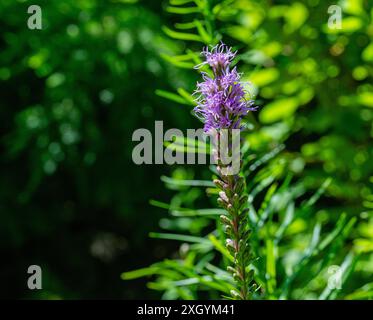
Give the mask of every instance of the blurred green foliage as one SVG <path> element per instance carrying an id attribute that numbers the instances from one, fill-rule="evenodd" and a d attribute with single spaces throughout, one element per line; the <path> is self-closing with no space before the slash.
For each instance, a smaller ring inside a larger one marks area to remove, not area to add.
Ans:
<path id="1" fill-rule="evenodd" d="M 134 267 L 163 256 L 169 250 L 153 243 L 147 236 L 148 231 L 154 228 L 161 212 L 150 207 L 147 199 L 157 196 L 166 198 L 167 192 L 161 189 L 160 175 L 168 170 L 159 166 L 138 167 L 132 163 L 132 132 L 139 127 L 154 128 L 154 120 L 161 119 L 179 127 L 191 127 L 192 120 L 180 116 L 187 113 L 173 105 L 167 105 L 153 92 L 159 87 L 167 88 L 174 77 L 181 74 L 163 61 L 159 54 L 174 52 L 176 45 L 164 36 L 161 30 L 161 7 L 133 1 L 21 1 L 5 0 L 0 3 L 1 20 L 0 53 L 1 108 L 1 153 L 0 200 L 1 223 L 0 230 L 0 249 L 2 256 L 0 279 L 7 289 L 1 292 L 6 297 L 113 298 L 151 296 L 142 285 L 121 282 L 119 276 L 123 266 Z M 30 264 L 41 265 L 43 272 L 43 290 L 37 293 L 26 289 L 27 269 Z M 27 8 L 32 4 L 39 4 L 42 10 L 43 30 L 29 30 L 27 26 Z"/>
<path id="2" fill-rule="evenodd" d="M 143 127 L 153 130 L 155 120 L 165 120 L 165 127 L 188 128 L 199 127 L 200 123 L 189 114 L 194 103 L 190 96 L 199 77 L 193 66 L 199 62 L 201 47 L 222 40 L 239 51 L 237 62 L 247 81 L 251 81 L 259 110 L 248 121 L 249 132 L 245 136 L 245 170 L 252 209 L 251 222 L 258 225 L 255 235 L 257 281 L 263 287 L 257 298 L 371 298 L 373 266 L 373 150 L 372 146 L 373 128 L 373 8 L 370 0 L 338 0 L 343 10 L 342 30 L 327 28 L 328 8 L 334 1 L 308 0 L 293 1 L 205 0 L 138 1 L 134 0 L 23 1 L 3 0 L 0 4 L 1 19 L 0 56 L 1 175 L 0 180 L 0 251 L 2 255 L 0 278 L 6 289 L 0 294 L 5 297 L 34 298 L 163 298 L 218 298 L 230 288 L 230 279 L 225 271 L 226 261 L 218 216 L 221 212 L 215 208 L 216 191 L 209 181 L 214 173 L 203 167 L 134 166 L 131 159 L 133 130 Z M 41 265 L 43 272 L 43 290 L 34 293 L 26 289 L 27 267 L 32 264 Z M 28 30 L 27 25 L 27 7 L 32 4 L 40 4 L 43 14 L 43 30 Z M 344 271 L 343 290 L 327 290 L 329 265 L 340 265 Z M 145 281 L 120 281 L 119 274 L 167 257 L 173 257 L 141 270 L 123 274 L 123 278 L 130 279 L 156 274 L 146 288 Z M 151 237 L 179 240 L 175 242 L 147 237 L 149 231 L 159 229 Z"/>

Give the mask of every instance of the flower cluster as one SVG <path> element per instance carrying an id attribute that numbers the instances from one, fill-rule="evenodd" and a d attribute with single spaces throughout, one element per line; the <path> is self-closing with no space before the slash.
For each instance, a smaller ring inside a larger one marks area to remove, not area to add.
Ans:
<path id="1" fill-rule="evenodd" d="M 230 68 L 231 63 L 236 54 L 224 44 L 216 45 L 210 52 L 207 48 L 202 51 L 202 55 L 205 57 L 205 61 L 196 68 L 208 64 L 212 69 L 213 73 L 213 77 L 209 77 L 206 73 L 202 73 L 203 83 L 197 83 L 197 89 L 195 93 L 198 95 L 197 101 L 197 105 L 194 110 L 196 116 L 204 122 L 204 129 L 206 133 L 213 129 L 237 129 L 241 127 L 241 120 L 250 110 L 254 110 L 253 101 L 245 99 L 246 92 L 244 88 L 243 84 L 240 80 L 240 75 L 235 68 Z"/>
<path id="2" fill-rule="evenodd" d="M 207 47 L 202 53 L 205 57 L 205 61 L 198 67 L 208 64 L 211 68 L 214 76 L 210 77 L 206 73 L 202 73 L 203 83 L 197 83 L 196 95 L 198 94 L 197 102 L 198 104 L 194 110 L 196 115 L 204 122 L 204 129 L 206 133 L 214 135 L 214 131 L 219 131 L 219 140 L 223 136 L 228 141 L 223 129 L 230 131 L 234 129 L 241 129 L 241 119 L 251 110 L 255 110 L 252 106 L 253 101 L 245 99 L 246 92 L 236 69 L 230 67 L 236 53 L 222 43 L 209 51 Z M 250 247 L 250 229 L 248 223 L 248 216 L 246 186 L 245 178 L 240 173 L 232 174 L 226 174 L 223 170 L 227 167 L 223 162 L 219 162 L 217 169 L 219 177 L 213 181 L 219 190 L 218 202 L 227 212 L 220 217 L 226 234 L 226 247 L 233 259 L 232 265 L 228 267 L 236 284 L 236 289 L 231 290 L 232 299 L 250 299 L 257 286 L 253 281 L 253 271 L 246 270 L 253 258 Z M 233 153 L 234 147 L 232 142 L 225 144 L 228 149 L 227 155 Z M 220 150 L 214 150 L 220 159 Z"/>

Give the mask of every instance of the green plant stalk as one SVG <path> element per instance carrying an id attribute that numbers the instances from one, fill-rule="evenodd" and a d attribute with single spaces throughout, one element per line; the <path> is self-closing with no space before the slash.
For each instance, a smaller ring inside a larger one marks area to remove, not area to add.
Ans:
<path id="1" fill-rule="evenodd" d="M 253 280 L 253 270 L 248 272 L 247 268 L 252 260 L 252 256 L 250 248 L 250 229 L 248 225 L 248 209 L 246 209 L 248 197 L 245 192 L 246 188 L 245 179 L 240 173 L 235 175 L 226 175 L 222 174 L 222 166 L 220 162 L 217 168 L 220 178 L 213 181 L 220 190 L 218 200 L 218 204 L 226 210 L 226 214 L 220 216 L 226 235 L 226 247 L 234 259 L 233 265 L 228 267 L 228 271 L 230 271 L 237 286 L 237 290 L 231 290 L 232 299 L 245 300 L 251 299 L 252 294 L 255 289 L 256 285 L 252 284 Z"/>

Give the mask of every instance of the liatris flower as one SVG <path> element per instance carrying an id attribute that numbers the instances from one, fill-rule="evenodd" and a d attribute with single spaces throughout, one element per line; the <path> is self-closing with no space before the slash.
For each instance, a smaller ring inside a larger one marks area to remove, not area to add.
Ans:
<path id="1" fill-rule="evenodd" d="M 229 48 L 223 44 L 215 46 L 210 52 L 207 47 L 202 52 L 206 60 L 201 64 L 197 66 L 197 68 L 207 64 L 212 68 L 213 74 L 213 78 L 211 78 L 205 73 L 202 74 L 204 82 L 197 84 L 197 89 L 195 93 L 198 95 L 197 101 L 197 105 L 194 110 L 196 116 L 204 122 L 204 129 L 206 133 L 213 129 L 237 129 L 241 128 L 241 119 L 251 110 L 256 110 L 252 107 L 253 101 L 245 99 L 246 92 L 244 88 L 243 84 L 240 80 L 240 75 L 235 68 L 231 69 L 230 65 L 236 54 Z"/>
<path id="2" fill-rule="evenodd" d="M 213 48 L 211 52 L 206 49 L 201 53 L 205 56 L 206 61 L 197 67 L 207 64 L 212 68 L 213 74 L 211 79 L 206 73 L 202 74 L 204 82 L 198 83 L 196 92 L 199 96 L 197 100 L 198 106 L 194 109 L 196 114 L 204 123 L 204 129 L 206 133 L 217 132 L 218 137 L 222 135 L 222 129 L 232 130 L 241 128 L 241 119 L 251 110 L 255 110 L 252 106 L 253 102 L 245 99 L 245 91 L 236 68 L 231 69 L 230 65 L 236 53 L 222 44 Z M 220 191 L 218 201 L 219 205 L 226 209 L 226 214 L 221 216 L 221 220 L 225 228 L 226 238 L 226 246 L 234 261 L 233 265 L 228 267 L 237 285 L 236 290 L 231 290 L 232 298 L 245 300 L 250 298 L 257 285 L 251 284 L 253 280 L 253 272 L 246 270 L 252 260 L 249 242 L 250 231 L 248 225 L 247 195 L 245 193 L 245 178 L 239 174 L 227 175 L 224 170 L 225 165 L 219 161 L 217 168 L 220 178 L 213 181 Z M 232 151 L 232 143 L 226 145 L 228 149 L 228 153 Z"/>

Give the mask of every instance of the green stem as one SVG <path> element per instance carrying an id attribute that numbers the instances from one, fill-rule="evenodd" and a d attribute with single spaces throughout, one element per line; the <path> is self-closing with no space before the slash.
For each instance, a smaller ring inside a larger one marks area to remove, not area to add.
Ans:
<path id="1" fill-rule="evenodd" d="M 220 179 L 214 180 L 215 185 L 221 190 L 219 194 L 218 203 L 228 211 L 225 215 L 221 216 L 221 220 L 224 226 L 227 237 L 226 244 L 228 250 L 234 259 L 233 265 L 227 268 L 232 274 L 235 281 L 237 290 L 232 290 L 232 297 L 236 299 L 245 300 L 250 299 L 252 293 L 249 289 L 253 276 L 252 272 L 247 272 L 246 269 L 250 263 L 252 258 L 249 242 L 250 231 L 248 226 L 247 211 L 246 206 L 248 197 L 245 193 L 245 180 L 240 174 L 232 175 L 223 175 L 221 163 L 217 168 L 220 175 Z"/>

